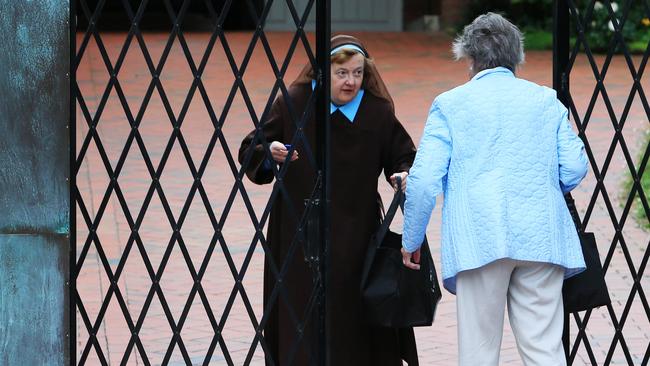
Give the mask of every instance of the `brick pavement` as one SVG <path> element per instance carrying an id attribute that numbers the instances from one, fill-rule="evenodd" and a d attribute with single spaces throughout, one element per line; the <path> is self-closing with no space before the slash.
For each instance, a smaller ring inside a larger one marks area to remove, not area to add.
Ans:
<path id="1" fill-rule="evenodd" d="M 373 33 L 359 35 L 373 56 L 395 100 L 398 116 L 417 143 L 420 136 L 429 105 L 436 95 L 465 81 L 467 74 L 464 63 L 453 63 L 449 50 L 450 38 L 416 33 Z M 433 327 L 418 329 L 417 336 L 422 365 L 454 365 L 457 358 L 454 297 L 445 292 Z M 118 302 L 113 297 L 96 336 L 103 355 L 110 364 L 144 364 L 140 355 L 133 352 L 128 360 L 122 360 L 130 335 Z M 112 194 L 97 230 L 108 264 L 114 272 L 120 262 L 130 231 L 119 202 Z M 94 323 L 103 298 L 110 286 L 97 250 L 91 245 L 79 275 L 77 287 L 85 309 Z M 137 320 L 151 286 L 140 252 L 133 246 L 117 284 L 133 319 Z M 158 195 L 154 194 L 139 232 L 154 270 L 158 268 L 173 231 L 168 222 Z M 193 281 L 180 249 L 175 244 L 160 283 L 172 316 L 178 321 Z M 151 364 L 161 364 L 173 335 L 159 298 L 154 296 L 139 335 Z M 224 320 L 223 311 L 234 283 L 219 244 L 211 255 L 202 284 L 217 322 Z M 200 198 L 195 195 L 181 232 L 194 268 L 200 267 L 214 231 Z M 91 143 L 77 176 L 79 190 L 92 217 L 97 213 L 109 182 L 95 145 Z M 234 180 L 220 141 L 209 161 L 202 182 L 218 221 L 231 192 Z M 238 271 L 248 251 L 254 232 L 242 196 L 238 193 L 224 225 L 223 235 Z M 192 182 L 190 171 L 177 141 L 160 179 L 172 213 L 177 218 L 186 199 Z M 157 167 L 172 130 L 158 93 L 154 92 L 139 129 L 153 163 Z M 114 91 L 103 111 L 97 129 L 113 168 L 121 153 L 130 128 Z M 132 145 L 118 180 L 132 216 L 137 217 L 151 181 L 138 149 Z M 255 333 L 245 306 L 238 295 L 224 327 L 223 336 L 234 365 L 243 364 Z M 214 334 L 201 301 L 197 295 L 180 335 L 194 364 L 202 364 Z M 133 43 L 118 77 L 132 112 L 136 116 L 151 78 L 140 50 Z M 92 40 L 77 73 L 78 83 L 93 116 L 108 79 L 96 44 Z M 214 129 L 205 106 L 198 94 L 193 98 L 181 128 L 193 159 L 200 161 Z M 176 42 L 160 78 L 175 115 L 179 115 L 192 78 L 181 49 Z M 202 78 L 215 111 L 219 117 L 234 79 L 218 43 Z M 634 365 L 640 364 L 650 340 L 650 323 L 637 294 L 622 330 Z M 244 79 L 257 115 L 261 114 L 274 80 L 262 47 L 258 44 Z M 633 284 L 622 248 L 614 249 L 607 276 L 618 320 Z M 601 169 L 613 135 L 613 129 L 600 97 L 586 132 L 598 166 Z M 235 156 L 240 140 L 253 126 L 241 94 L 237 92 L 223 129 L 228 151 Z M 633 82 L 623 58 L 615 57 L 604 81 L 618 118 Z M 605 359 L 614 335 L 611 319 L 604 308 L 593 312 L 588 328 L 588 336 L 599 364 Z M 586 61 L 580 56 L 573 71 L 571 82 L 574 100 L 582 117 L 596 84 Z M 615 232 L 608 215 L 606 202 L 600 194 L 591 212 L 588 228 L 596 233 L 602 256 L 606 254 Z M 252 253 L 252 260 L 243 282 L 256 319 L 261 317 L 262 252 L 258 245 Z M 618 147 L 604 181 L 616 218 L 621 218 L 621 181 L 626 170 L 624 154 Z M 623 131 L 631 156 L 637 157 L 648 119 L 637 96 Z M 551 52 L 529 52 L 520 76 L 550 86 L 552 74 Z M 638 270 L 650 238 L 629 218 L 622 231 L 634 266 Z M 245 185 L 258 218 L 267 203 L 270 187 L 256 187 L 246 180 Z M 506 323 L 502 351 L 502 365 L 520 365 L 513 336 Z M 239 65 L 251 37 L 251 33 L 228 33 L 227 39 Z M 583 215 L 597 183 L 591 173 L 574 195 Z M 439 232 L 440 212 L 436 209 L 427 234 L 439 269 Z M 291 37 L 289 33 L 269 33 L 268 38 L 276 57 L 284 57 Z M 109 33 L 102 36 L 112 62 L 116 61 L 125 34 Z M 167 34 L 145 34 L 147 46 L 155 62 L 160 58 Z M 199 60 L 209 35 L 196 33 L 186 35 L 195 60 Z M 305 52 L 299 48 L 289 68 L 287 80 L 292 80 L 305 62 Z M 78 316 L 78 348 L 80 355 L 89 342 L 82 318 Z M 88 231 L 78 210 L 78 253 L 87 239 Z M 89 128 L 78 112 L 77 147 L 81 146 Z M 613 352 L 612 365 L 628 364 L 619 344 Z M 212 364 L 226 364 L 222 348 L 214 349 Z M 179 348 L 175 346 L 169 364 L 184 364 Z M 258 348 L 252 356 L 252 364 L 263 364 L 263 354 Z M 88 364 L 100 364 L 94 347 L 88 354 Z M 575 365 L 589 362 L 582 346 Z M 382 184 L 381 193 L 386 201 L 392 195 L 388 185 Z M 640 283 L 647 290 L 650 275 L 646 274 Z M 648 76 L 644 76 L 642 83 L 648 91 Z M 634 58 L 635 65 L 639 66 L 640 58 Z"/>

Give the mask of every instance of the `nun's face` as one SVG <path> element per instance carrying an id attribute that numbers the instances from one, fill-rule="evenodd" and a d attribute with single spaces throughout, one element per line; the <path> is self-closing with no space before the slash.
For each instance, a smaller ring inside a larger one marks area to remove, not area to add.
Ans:
<path id="1" fill-rule="evenodd" d="M 351 101 L 356 96 L 360 89 L 362 84 L 364 72 L 364 55 L 357 53 L 344 63 L 333 63 L 331 66 L 331 99 L 334 104 L 339 105 L 343 105 Z"/>

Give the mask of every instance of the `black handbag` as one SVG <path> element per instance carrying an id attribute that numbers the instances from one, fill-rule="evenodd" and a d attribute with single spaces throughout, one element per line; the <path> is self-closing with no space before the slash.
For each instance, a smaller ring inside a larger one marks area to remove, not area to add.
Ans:
<path id="1" fill-rule="evenodd" d="M 580 229 L 579 218 L 573 199 L 570 194 L 566 194 L 565 199 L 577 230 L 580 240 L 586 266 L 586 270 L 565 280 L 563 286 L 563 299 L 565 312 L 569 313 L 586 310 L 605 305 L 612 304 L 608 291 L 594 234 L 589 232 L 585 232 Z"/>
<path id="2" fill-rule="evenodd" d="M 420 270 L 413 270 L 403 266 L 401 253 L 402 241 L 402 235 L 393 232 L 388 229 L 399 207 L 403 210 L 404 196 L 401 189 L 396 192 L 391 204 L 377 232 L 370 240 L 364 264 L 361 286 L 362 301 L 365 320 L 372 325 L 378 326 L 399 328 L 421 326 L 429 326 L 433 323 L 436 307 L 442 295 L 431 254 L 425 237 L 421 247 Z M 398 179 L 397 186 L 401 188 L 401 183 Z"/>

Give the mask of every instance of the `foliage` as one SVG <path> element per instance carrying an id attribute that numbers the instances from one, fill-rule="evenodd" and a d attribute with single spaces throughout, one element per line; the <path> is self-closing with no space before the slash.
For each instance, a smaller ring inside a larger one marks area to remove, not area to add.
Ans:
<path id="1" fill-rule="evenodd" d="M 624 48 L 617 38 L 615 29 L 623 24 L 623 27 L 620 33 L 628 49 L 633 52 L 645 51 L 647 46 L 650 41 L 650 19 L 645 11 L 643 2 L 639 1 L 625 1 L 621 3 L 604 1 L 595 1 L 592 8 L 590 1 L 583 1 L 580 11 L 585 32 L 587 42 L 591 50 L 595 52 L 607 52 L 616 43 L 616 52 L 622 52 Z M 626 19 L 624 19 L 626 8 L 629 4 L 630 8 Z"/>
<path id="2" fill-rule="evenodd" d="M 524 41 L 526 50 L 545 50 L 552 49 L 553 43 L 553 34 L 549 31 L 537 29 L 531 29 L 527 30 L 524 30 Z"/>
<path id="3" fill-rule="evenodd" d="M 552 12 L 553 8 L 554 0 L 470 0 L 465 13 L 463 24 L 468 24 L 477 16 L 489 11 L 502 14 L 519 26 L 522 29 L 532 28 L 550 31 L 552 26 L 553 16 Z"/>
<path id="4" fill-rule="evenodd" d="M 592 52 L 607 52 L 614 42 L 619 43 L 615 52 L 622 52 L 624 48 L 617 40 L 615 31 L 614 22 L 620 25 L 626 12 L 627 17 L 620 33 L 628 49 L 632 52 L 644 52 L 650 42 L 650 4 L 646 5 L 643 0 L 621 0 L 617 1 L 605 0 L 573 0 L 572 2 L 577 8 L 577 14 L 584 28 L 586 40 Z M 477 16 L 489 11 L 496 12 L 502 14 L 519 26 L 526 35 L 526 49 L 546 49 L 551 48 L 553 42 L 548 40 L 550 34 L 552 39 L 553 13 L 554 0 L 470 0 L 466 10 L 463 23 L 458 25 L 457 31 L 470 22 Z M 571 17 L 572 31 L 572 39 L 577 38 L 576 23 L 573 13 Z M 580 48 L 585 48 L 583 43 Z M 625 9 L 629 6 L 629 12 Z"/>

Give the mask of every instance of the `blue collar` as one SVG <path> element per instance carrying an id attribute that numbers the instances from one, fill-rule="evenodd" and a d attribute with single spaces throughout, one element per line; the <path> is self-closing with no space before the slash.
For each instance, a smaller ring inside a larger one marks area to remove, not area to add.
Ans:
<path id="1" fill-rule="evenodd" d="M 499 67 L 488 69 L 483 70 L 476 74 L 471 80 L 477 80 L 487 75 L 495 73 L 503 73 L 511 75 L 509 76 L 514 76 L 513 72 L 507 68 L 499 66 Z"/>
<path id="2" fill-rule="evenodd" d="M 338 110 L 349 120 L 349 122 L 353 123 L 356 115 L 358 111 L 360 105 L 364 94 L 364 90 L 360 89 L 356 96 L 349 102 L 345 104 L 340 106 L 330 103 L 330 113 L 332 114 Z M 312 80 L 312 89 L 314 89 L 316 84 L 316 80 Z"/>
<path id="3" fill-rule="evenodd" d="M 364 90 L 360 89 L 356 96 L 352 100 L 346 104 L 341 106 L 337 106 L 331 102 L 330 108 L 330 112 L 333 113 L 338 109 L 350 122 L 354 122 L 354 119 L 357 113 L 362 99 L 364 94 Z"/>

